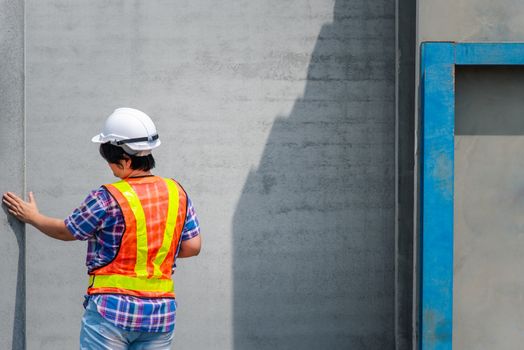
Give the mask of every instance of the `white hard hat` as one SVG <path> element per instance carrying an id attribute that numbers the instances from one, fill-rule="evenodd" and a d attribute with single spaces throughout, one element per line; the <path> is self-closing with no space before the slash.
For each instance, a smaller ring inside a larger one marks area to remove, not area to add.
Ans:
<path id="1" fill-rule="evenodd" d="M 161 144 L 155 125 L 149 116 L 143 112 L 132 108 L 118 108 L 107 118 L 102 132 L 92 138 L 92 142 L 97 143 L 104 143 L 109 142 L 114 145 L 122 147 L 127 151 L 131 150 L 131 154 L 141 153 L 140 155 L 150 154 L 143 151 L 149 151 L 157 147 Z"/>

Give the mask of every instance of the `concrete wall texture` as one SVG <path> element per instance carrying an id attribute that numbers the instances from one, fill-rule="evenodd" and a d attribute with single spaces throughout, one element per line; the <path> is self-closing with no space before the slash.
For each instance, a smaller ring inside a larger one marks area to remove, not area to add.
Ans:
<path id="1" fill-rule="evenodd" d="M 522 123 L 524 68 L 480 68 L 458 68 L 456 77 L 455 196 L 455 260 L 454 275 L 453 346 L 458 349 L 472 348 L 479 349 L 517 349 L 524 339 L 522 335 L 524 280 L 522 251 L 524 247 L 522 240 L 524 183 L 521 175 L 524 171 L 524 162 L 521 155 L 524 144 L 524 127 Z"/>
<path id="2" fill-rule="evenodd" d="M 499 1 L 481 0 L 444 0 L 440 1 L 424 0 L 418 0 L 418 42 L 429 41 L 446 41 L 469 42 L 474 41 L 478 42 L 489 41 L 522 41 L 522 36 L 524 32 L 524 23 L 522 19 L 524 12 L 524 4 L 518 0 L 503 0 Z"/>
<path id="3" fill-rule="evenodd" d="M 175 177 L 184 185 L 194 203 L 202 225 L 204 249 L 199 257 L 179 262 L 175 278 L 179 305 L 175 345 L 176 349 L 389 349 L 394 347 L 395 277 L 395 4 L 393 0 L 225 1 L 68 1 L 1 1 L 2 35 L 15 35 L 14 41 L 3 36 L 1 50 L 11 59 L 2 61 L 1 98 L 10 101 L 0 107 L 1 119 L 14 127 L 0 129 L 2 160 L 13 166 L 2 173 L 1 190 L 34 191 L 40 209 L 51 216 L 66 217 L 91 190 L 114 179 L 90 140 L 116 106 L 141 108 L 155 119 L 163 144 L 155 154 L 158 164 L 157 174 Z M 2 314 L 18 310 L 15 317 L 1 318 L 0 342 L 19 342 L 19 349 L 64 349 L 77 348 L 83 297 L 87 281 L 84 264 L 86 243 L 54 241 L 28 227 L 24 257 L 22 227 L 3 216 L 1 243 L 10 247 L 3 263 L 5 298 L 0 307 Z M 26 289 L 19 285 L 26 278 Z"/>
<path id="4" fill-rule="evenodd" d="M 24 41 L 23 33 L 24 21 L 24 10 L 23 3 L 19 1 L 3 0 L 0 3 L 0 56 L 2 60 L 0 67 L 0 117 L 2 124 L 0 128 L 0 159 L 4 165 L 0 175 L 0 189 L 2 193 L 9 190 L 22 193 L 24 189 L 25 166 L 24 161 Z M 6 215 L 0 215 L 0 245 L 3 250 L 0 261 L 0 270 L 3 277 L 0 286 L 1 301 L 0 306 L 0 348 L 22 350 L 25 346 L 25 228 L 20 222 Z M 3 213 L 7 214 L 7 210 L 2 205 Z"/>

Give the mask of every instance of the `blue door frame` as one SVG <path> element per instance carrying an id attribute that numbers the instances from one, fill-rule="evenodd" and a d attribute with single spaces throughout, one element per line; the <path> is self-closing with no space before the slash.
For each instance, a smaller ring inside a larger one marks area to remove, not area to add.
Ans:
<path id="1" fill-rule="evenodd" d="M 524 65 L 524 43 L 472 43 L 426 42 L 421 45 L 421 72 L 420 76 L 421 102 L 421 177 L 420 202 L 421 206 L 420 237 L 421 268 L 419 313 L 420 311 L 419 350 L 452 350 L 453 280 L 453 223 L 454 164 L 455 66 L 460 65 Z"/>

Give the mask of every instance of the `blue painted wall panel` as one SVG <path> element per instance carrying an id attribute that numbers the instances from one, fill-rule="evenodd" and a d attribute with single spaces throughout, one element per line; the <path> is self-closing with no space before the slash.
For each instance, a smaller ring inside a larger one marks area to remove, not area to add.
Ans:
<path id="1" fill-rule="evenodd" d="M 453 276 L 453 235 L 454 131 L 455 95 L 454 69 L 456 65 L 524 65 L 524 43 L 470 43 L 428 42 L 421 45 L 421 76 L 422 135 L 421 202 L 421 247 L 420 346 L 421 350 L 438 349 L 452 349 Z"/>
<path id="2" fill-rule="evenodd" d="M 456 59 L 455 63 L 458 65 L 520 65 L 524 64 L 524 45 L 521 43 L 464 43 L 462 44 L 456 44 Z"/>
<path id="3" fill-rule="evenodd" d="M 422 57 L 423 97 L 423 133 L 422 222 L 423 234 L 421 238 L 422 259 L 421 312 L 421 349 L 451 349 L 452 338 L 453 226 L 453 158 L 454 98 L 454 43 L 428 43 L 423 46 Z"/>

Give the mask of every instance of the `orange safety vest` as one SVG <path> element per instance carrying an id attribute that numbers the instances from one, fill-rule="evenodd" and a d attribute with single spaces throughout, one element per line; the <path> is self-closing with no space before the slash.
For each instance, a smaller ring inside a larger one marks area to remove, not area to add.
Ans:
<path id="1" fill-rule="evenodd" d="M 125 228 L 119 248 L 115 258 L 107 264 L 90 272 L 88 294 L 122 294 L 150 298 L 160 297 L 169 298 L 175 298 L 173 281 L 171 275 L 176 253 L 181 240 L 181 236 L 186 216 L 187 204 L 187 195 L 181 186 L 174 180 L 155 176 L 150 177 L 130 178 L 104 186 L 119 204 L 125 221 Z"/>

